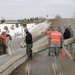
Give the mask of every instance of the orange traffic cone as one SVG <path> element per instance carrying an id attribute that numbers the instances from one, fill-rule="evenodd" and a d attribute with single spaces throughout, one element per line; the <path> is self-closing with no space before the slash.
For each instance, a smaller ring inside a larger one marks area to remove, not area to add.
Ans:
<path id="1" fill-rule="evenodd" d="M 62 49 L 62 56 L 66 56 L 66 52 Z"/>

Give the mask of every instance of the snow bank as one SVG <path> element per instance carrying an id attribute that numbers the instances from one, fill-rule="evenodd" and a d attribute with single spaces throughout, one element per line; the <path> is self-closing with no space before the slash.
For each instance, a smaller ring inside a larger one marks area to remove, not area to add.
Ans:
<path id="1" fill-rule="evenodd" d="M 27 28 L 29 31 L 29 33 L 30 31 L 33 37 L 33 41 L 34 41 L 40 37 L 44 35 L 49 28 L 50 27 L 50 23 L 49 23 L 46 21 L 38 24 L 33 23 L 29 24 L 27 24 Z M 0 31 L 1 34 L 3 30 L 4 31 L 5 31 L 4 28 L 4 26 L 7 26 L 9 31 L 10 32 L 6 32 L 9 34 L 13 37 L 23 37 L 24 35 L 24 29 L 19 23 L 19 27 L 17 29 L 15 25 L 15 24 L 0 24 L 1 33 Z M 13 31 L 10 27 L 13 25 L 14 25 L 14 29 Z"/>
<path id="2" fill-rule="evenodd" d="M 46 21 L 42 23 L 40 23 L 36 25 L 35 26 L 30 32 L 32 33 L 33 37 L 33 41 L 37 41 L 37 40 L 45 35 L 47 31 L 50 27 L 50 23 L 49 23 Z"/>

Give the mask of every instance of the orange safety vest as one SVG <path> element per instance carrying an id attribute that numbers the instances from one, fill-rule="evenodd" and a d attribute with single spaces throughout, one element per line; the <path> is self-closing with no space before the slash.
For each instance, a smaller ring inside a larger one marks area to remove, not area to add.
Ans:
<path id="1" fill-rule="evenodd" d="M 0 33 L 0 38 L 1 36 L 5 45 L 6 43 L 6 34 L 2 35 Z"/>
<path id="2" fill-rule="evenodd" d="M 51 32 L 53 31 L 49 30 L 47 32 L 47 37 L 50 38 L 51 34 Z"/>
<path id="3" fill-rule="evenodd" d="M 62 33 L 57 31 L 53 31 L 51 34 L 51 42 L 54 43 L 60 43 L 61 37 L 62 37 Z"/>

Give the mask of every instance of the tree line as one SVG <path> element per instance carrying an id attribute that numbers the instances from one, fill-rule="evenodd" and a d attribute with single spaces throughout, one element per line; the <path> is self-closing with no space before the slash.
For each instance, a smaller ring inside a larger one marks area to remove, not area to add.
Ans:
<path id="1" fill-rule="evenodd" d="M 45 20 L 47 18 L 43 17 L 31 17 L 33 18 L 29 18 L 19 19 L 16 20 L 23 20 L 27 22 L 32 22 L 40 20 Z M 6 21 L 3 17 L 0 21 L 2 23 L 4 23 Z M 11 19 L 11 21 L 12 21 L 12 20 Z"/>

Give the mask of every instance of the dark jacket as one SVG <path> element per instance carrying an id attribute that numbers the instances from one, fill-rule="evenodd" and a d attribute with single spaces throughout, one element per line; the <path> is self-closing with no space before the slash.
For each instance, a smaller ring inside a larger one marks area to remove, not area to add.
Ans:
<path id="1" fill-rule="evenodd" d="M 6 37 L 9 37 L 10 40 L 12 40 L 12 36 L 11 38 L 10 34 L 6 34 Z"/>
<path id="2" fill-rule="evenodd" d="M 27 44 L 33 43 L 32 40 L 32 34 L 27 31 L 26 34 L 26 39 L 25 37 L 26 43 Z"/>
<path id="3" fill-rule="evenodd" d="M 70 30 L 67 28 L 66 27 L 64 34 L 63 35 L 63 39 L 69 39 L 71 35 Z"/>

